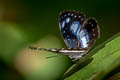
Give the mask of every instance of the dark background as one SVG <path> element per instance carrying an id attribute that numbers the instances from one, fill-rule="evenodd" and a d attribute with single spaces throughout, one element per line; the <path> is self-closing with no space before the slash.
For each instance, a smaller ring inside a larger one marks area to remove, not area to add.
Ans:
<path id="1" fill-rule="evenodd" d="M 49 47 L 56 48 L 65 47 L 64 41 L 62 39 L 58 25 L 58 21 L 59 13 L 64 10 L 77 10 L 81 11 L 85 13 L 87 17 L 94 17 L 97 19 L 100 29 L 100 37 L 97 41 L 94 47 L 95 47 L 108 39 L 118 32 L 120 32 L 120 4 L 119 6 L 120 1 L 118 0 L 53 0 L 46 0 L 42 1 L 38 0 L 0 0 L 0 77 L 2 80 L 5 79 L 10 79 L 14 80 L 23 79 L 34 80 L 32 79 L 39 80 L 55 80 L 60 78 L 70 65 L 71 63 L 69 59 L 67 57 L 63 56 L 48 60 L 48 61 L 42 58 L 44 56 L 40 56 L 39 52 L 32 52 L 37 54 L 41 59 L 35 60 L 37 55 L 31 54 L 35 56 L 35 59 L 29 55 L 25 56 L 26 54 L 30 53 L 29 50 L 26 53 L 27 47 L 28 45 L 33 43 L 38 46 L 40 45 L 43 47 Z M 52 53 L 45 53 L 48 55 L 55 55 Z M 43 66 L 41 67 L 37 65 L 36 64 L 40 64 Z M 36 62 L 37 61 L 39 61 L 35 64 L 34 64 L 32 64 Z M 36 65 L 34 68 L 32 65 Z"/>

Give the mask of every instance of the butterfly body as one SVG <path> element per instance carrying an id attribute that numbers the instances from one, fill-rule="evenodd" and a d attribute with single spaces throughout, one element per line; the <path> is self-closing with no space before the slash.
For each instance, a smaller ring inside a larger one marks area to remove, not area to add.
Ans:
<path id="1" fill-rule="evenodd" d="M 73 60 L 74 58 L 74 60 L 78 60 L 82 58 L 88 51 L 93 45 L 98 37 L 99 37 L 100 33 L 99 35 L 99 29 L 96 19 L 91 17 L 91 18 L 86 19 L 86 18 L 84 14 L 78 11 L 66 10 L 68 11 L 64 11 L 60 13 L 59 20 L 59 27 L 65 43 L 67 47 L 67 49 L 56 49 L 40 48 L 32 47 L 32 46 L 29 48 L 33 49 L 44 50 L 54 52 L 60 54 L 66 55 Z"/>
<path id="2" fill-rule="evenodd" d="M 59 48 L 61 49 L 55 48 L 42 48 L 33 46 L 29 46 L 30 49 L 35 50 L 42 50 L 52 52 L 59 54 L 64 54 L 62 55 L 70 56 L 68 57 L 74 61 L 78 60 L 83 57 L 83 56 L 87 51 L 86 50 L 88 49 L 81 49 L 83 48 L 79 49 L 69 49 L 71 48 L 67 49 L 61 48 L 63 49 Z"/>

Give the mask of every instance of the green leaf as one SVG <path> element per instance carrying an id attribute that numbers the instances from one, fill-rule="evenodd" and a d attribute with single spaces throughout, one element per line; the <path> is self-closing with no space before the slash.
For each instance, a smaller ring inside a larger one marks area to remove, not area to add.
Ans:
<path id="1" fill-rule="evenodd" d="M 118 34 L 114 36 L 108 40 L 106 41 L 102 44 L 97 47 L 86 55 L 83 59 L 79 61 L 68 70 L 63 77 L 64 78 L 66 79 L 64 80 L 101 80 L 107 78 L 106 76 L 111 72 L 116 69 L 120 66 L 120 33 L 118 33 Z M 90 57 L 91 55 L 92 57 Z M 92 59 L 93 58 L 93 61 Z"/>

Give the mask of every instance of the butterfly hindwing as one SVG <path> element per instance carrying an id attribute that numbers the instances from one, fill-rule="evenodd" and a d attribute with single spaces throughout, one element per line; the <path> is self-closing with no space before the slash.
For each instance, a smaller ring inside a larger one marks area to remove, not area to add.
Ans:
<path id="1" fill-rule="evenodd" d="M 82 41 L 82 38 L 80 38 L 81 40 L 80 40 L 81 42 L 82 43 L 80 44 L 86 44 L 86 46 L 90 49 L 94 43 L 95 41 L 99 36 L 99 29 L 98 24 L 95 18 L 89 18 L 85 20 L 82 26 L 82 28 L 80 32 L 81 34 L 84 30 L 85 32 L 86 40 L 83 40 L 82 42 L 81 39 Z M 86 42 L 87 43 L 85 43 L 85 42 Z"/>
<path id="2" fill-rule="evenodd" d="M 95 18 L 89 18 L 85 20 L 83 25 L 82 29 L 86 29 L 89 34 L 90 38 L 91 39 L 95 39 L 99 37 L 99 29 L 98 24 Z"/>

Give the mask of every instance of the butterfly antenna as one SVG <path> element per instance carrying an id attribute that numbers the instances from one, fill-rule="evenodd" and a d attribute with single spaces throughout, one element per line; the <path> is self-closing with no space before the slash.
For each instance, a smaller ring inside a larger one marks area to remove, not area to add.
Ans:
<path id="1" fill-rule="evenodd" d="M 29 46 L 29 49 L 34 50 L 42 50 L 47 51 L 56 52 L 58 51 L 54 49 L 44 48 L 37 47 L 31 46 Z M 56 57 L 60 56 L 61 55 L 57 55 L 53 56 L 45 57 L 46 59 Z"/>
<path id="2" fill-rule="evenodd" d="M 51 48 L 53 49 L 49 48 L 43 48 L 31 46 L 29 46 L 29 49 L 34 50 L 41 50 L 53 52 L 57 53 L 59 49 Z"/>
<path id="3" fill-rule="evenodd" d="M 27 47 L 32 50 L 49 50 L 47 48 L 43 48 L 31 46 Z"/>

